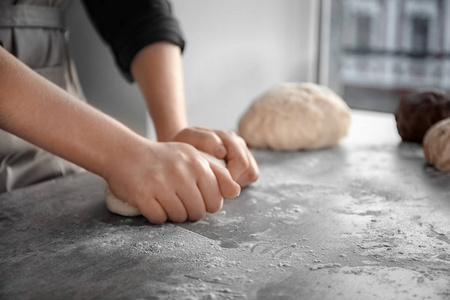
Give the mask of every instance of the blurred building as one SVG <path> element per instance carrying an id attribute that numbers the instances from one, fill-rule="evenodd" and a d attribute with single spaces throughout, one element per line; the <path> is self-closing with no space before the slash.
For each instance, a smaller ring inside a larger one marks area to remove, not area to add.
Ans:
<path id="1" fill-rule="evenodd" d="M 342 24 L 340 74 L 341 85 L 351 87 L 388 90 L 400 92 L 433 87 L 450 91 L 450 0 L 342 0 Z"/>

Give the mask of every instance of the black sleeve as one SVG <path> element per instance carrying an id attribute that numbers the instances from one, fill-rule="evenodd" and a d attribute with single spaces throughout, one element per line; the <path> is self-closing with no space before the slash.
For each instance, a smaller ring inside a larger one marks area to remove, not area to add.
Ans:
<path id="1" fill-rule="evenodd" d="M 166 41 L 171 42 L 179 46 L 183 52 L 185 44 L 183 34 L 177 21 L 172 14 L 170 3 L 166 0 L 134 0 L 130 1 L 118 0 L 83 0 L 84 5 L 89 15 L 97 30 L 105 41 L 111 47 L 117 63 L 124 76 L 131 82 L 133 79 L 130 70 L 130 65 L 134 57 L 141 49 L 150 44 L 161 41 Z"/>

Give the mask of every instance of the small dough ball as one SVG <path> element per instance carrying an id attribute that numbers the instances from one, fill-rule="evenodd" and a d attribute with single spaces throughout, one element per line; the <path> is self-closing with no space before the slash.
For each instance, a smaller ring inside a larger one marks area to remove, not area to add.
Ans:
<path id="1" fill-rule="evenodd" d="M 443 119 L 450 117 L 450 95 L 445 93 L 442 91 L 425 91 L 411 94 L 402 98 L 398 107 L 395 113 L 395 120 L 396 118 L 398 132 L 404 141 L 421 143 L 427 130 L 436 123 Z"/>
<path id="2" fill-rule="evenodd" d="M 106 205 L 109 211 L 116 214 L 130 217 L 137 216 L 141 215 L 140 211 L 135 207 L 119 199 L 113 194 L 108 185 L 107 184 L 105 193 Z"/>
<path id="3" fill-rule="evenodd" d="M 426 160 L 437 168 L 443 171 L 450 171 L 450 118 L 441 121 L 432 126 L 427 132 L 424 138 L 423 143 L 424 152 Z"/>
<path id="4" fill-rule="evenodd" d="M 351 115 L 349 107 L 337 94 L 327 87 L 309 83 L 284 83 L 270 90 L 255 100 L 239 121 L 239 135 L 252 147 L 267 147 L 277 150 L 319 149 L 336 146 L 343 137 L 347 135 L 351 120 Z"/>
<path id="5" fill-rule="evenodd" d="M 116 214 L 124 216 L 132 217 L 141 215 L 140 211 L 135 207 L 119 199 L 113 194 L 108 185 L 107 184 L 105 192 L 105 199 L 106 205 L 109 211 Z M 211 161 L 223 167 L 226 167 L 225 161 L 212 156 L 206 153 L 200 152 L 205 156 Z"/>

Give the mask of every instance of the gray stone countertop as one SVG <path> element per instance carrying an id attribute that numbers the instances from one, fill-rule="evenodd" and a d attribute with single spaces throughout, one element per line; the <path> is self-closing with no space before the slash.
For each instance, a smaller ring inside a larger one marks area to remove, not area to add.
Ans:
<path id="1" fill-rule="evenodd" d="M 351 131 L 338 148 L 316 151 L 280 152 L 265 150 L 252 150 L 259 165 L 261 176 L 257 182 L 244 190 L 237 199 L 226 199 L 222 211 L 195 223 L 151 225 L 142 217 L 127 218 L 111 214 L 104 204 L 104 180 L 89 173 L 56 180 L 0 195 L 0 299 L 450 299 L 450 174 L 443 173 L 426 164 L 420 145 L 400 142 L 393 115 L 354 111 Z"/>

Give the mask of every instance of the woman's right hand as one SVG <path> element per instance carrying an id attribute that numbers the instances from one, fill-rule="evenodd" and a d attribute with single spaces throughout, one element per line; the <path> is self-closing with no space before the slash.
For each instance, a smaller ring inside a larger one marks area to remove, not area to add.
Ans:
<path id="1" fill-rule="evenodd" d="M 136 207 L 151 223 L 160 224 L 168 220 L 174 222 L 197 221 L 203 218 L 207 212 L 212 213 L 219 211 L 222 207 L 224 198 L 234 198 L 240 194 L 240 186 L 232 178 L 227 169 L 210 162 L 195 148 L 185 143 L 161 143 L 142 139 L 138 146 L 129 147 L 131 153 L 118 153 L 119 159 L 113 162 L 105 177 L 113 193 L 120 199 Z"/>

